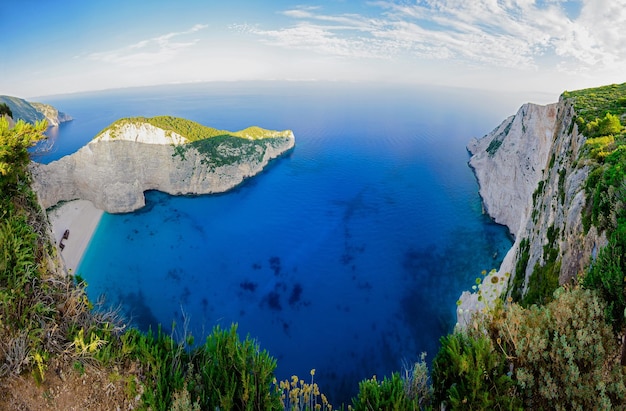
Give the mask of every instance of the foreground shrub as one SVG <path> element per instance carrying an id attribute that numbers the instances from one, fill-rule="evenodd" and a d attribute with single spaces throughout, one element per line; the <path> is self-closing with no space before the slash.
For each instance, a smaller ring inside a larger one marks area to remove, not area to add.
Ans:
<path id="1" fill-rule="evenodd" d="M 162 332 L 160 326 L 157 333 L 149 332 L 144 334 L 135 329 L 128 330 L 118 338 L 102 329 L 97 333 L 99 337 L 113 342 L 99 348 L 95 355 L 102 363 L 138 363 L 138 372 L 144 388 L 142 397 L 144 408 L 155 410 L 184 409 L 189 403 L 194 408 L 213 410 L 268 410 L 281 409 L 280 395 L 274 387 L 274 372 L 277 362 L 265 351 L 261 351 L 256 342 L 247 337 L 243 342 L 239 338 L 236 325 L 232 325 L 228 330 L 215 327 L 202 346 L 192 349 L 187 346 L 194 340 L 189 336 L 183 342 L 177 342 L 170 336 Z"/>
<path id="2" fill-rule="evenodd" d="M 496 351 L 490 339 L 484 336 L 475 337 L 462 333 L 455 333 L 441 338 L 441 347 L 433 363 L 432 375 L 435 403 L 444 404 L 452 409 L 519 409 L 521 404 L 516 396 L 515 383 L 507 374 L 508 370 L 508 364 L 502 352 Z"/>
<path id="3" fill-rule="evenodd" d="M 352 409 L 356 411 L 383 410 L 393 410 L 398 411 L 407 410 L 419 410 L 419 405 L 417 400 L 413 398 L 409 398 L 405 389 L 405 384 L 399 373 L 393 373 L 390 379 L 386 377 L 381 381 L 377 381 L 375 376 L 371 379 L 359 382 L 359 392 L 357 396 L 353 401 L 353 405 Z"/>
<path id="4" fill-rule="evenodd" d="M 244 341 L 240 341 L 236 325 L 232 325 L 230 330 L 222 330 L 218 325 L 209 336 L 204 344 L 192 353 L 193 375 L 189 380 L 189 389 L 193 400 L 197 398 L 202 409 L 241 410 L 267 410 L 282 409 L 280 396 L 276 390 L 272 389 L 276 362 L 265 350 L 261 351 L 257 343 L 248 337 Z"/>
<path id="5" fill-rule="evenodd" d="M 514 303 L 494 320 L 495 330 L 494 339 L 500 349 L 507 354 L 514 367 L 513 373 L 518 385 L 518 389 L 526 409 L 546 409 L 569 410 L 606 409 L 622 404 L 626 391 L 623 380 L 623 372 L 616 358 L 617 346 L 611 327 L 604 322 L 604 304 L 593 291 L 578 289 L 569 292 L 559 288 L 555 294 L 557 298 L 545 306 L 533 306 L 527 310 Z"/>

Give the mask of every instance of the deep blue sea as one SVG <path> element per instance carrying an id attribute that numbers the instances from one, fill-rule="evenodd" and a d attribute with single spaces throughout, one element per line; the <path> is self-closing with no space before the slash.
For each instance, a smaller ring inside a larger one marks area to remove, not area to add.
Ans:
<path id="1" fill-rule="evenodd" d="M 511 244 L 507 231 L 483 215 L 478 190 L 465 147 L 470 138 L 485 135 L 524 102 L 514 95 L 432 87 L 409 87 L 335 83 L 216 83 L 129 89 L 40 98 L 73 116 L 75 120 L 49 132 L 51 151 L 36 158 L 45 163 L 76 151 L 107 125 L 122 116 L 178 115 L 220 129 L 238 130 L 254 124 L 269 129 L 292 129 L 296 138 L 296 149 L 228 194 L 176 198 L 159 192 L 147 192 L 147 206 L 135 214 L 104 215 L 77 271 L 86 279 L 91 300 L 105 295 L 108 304 L 121 305 L 129 320 L 143 331 L 160 323 L 167 332 L 181 332 L 185 316 L 198 343 L 215 327 L 238 323 L 240 335 L 253 337 L 278 360 L 277 377 L 306 376 L 315 367 L 317 382 L 335 405 L 355 395 L 360 380 L 401 370 L 403 364 L 417 360 L 424 351 L 432 361 L 437 351 L 439 337 L 451 331 L 455 323 L 455 303 L 463 289 L 469 289 L 482 270 L 497 268 Z"/>

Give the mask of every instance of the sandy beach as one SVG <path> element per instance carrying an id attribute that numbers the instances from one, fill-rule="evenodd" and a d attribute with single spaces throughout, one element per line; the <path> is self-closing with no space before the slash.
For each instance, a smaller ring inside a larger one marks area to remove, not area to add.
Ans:
<path id="1" fill-rule="evenodd" d="M 75 200 L 63 204 L 48 212 L 49 217 L 57 244 L 64 243 L 64 248 L 60 251 L 69 273 L 74 274 L 79 263 L 100 221 L 103 211 L 96 208 L 91 202 L 84 200 Z M 70 230 L 68 238 L 62 239 L 66 230 Z"/>

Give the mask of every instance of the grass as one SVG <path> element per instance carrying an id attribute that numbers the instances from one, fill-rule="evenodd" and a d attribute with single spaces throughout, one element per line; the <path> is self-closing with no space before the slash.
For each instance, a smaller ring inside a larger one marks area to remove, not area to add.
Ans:
<path id="1" fill-rule="evenodd" d="M 98 133 L 96 138 L 109 130 L 114 137 L 121 127 L 130 124 L 136 124 L 147 123 L 164 130 L 176 133 L 184 137 L 190 142 L 195 142 L 216 137 L 231 137 L 249 140 L 260 140 L 270 138 L 286 138 L 291 135 L 291 131 L 280 131 L 268 130 L 255 126 L 247 128 L 243 130 L 233 132 L 225 130 L 221 130 L 199 124 L 193 121 L 181 118 L 169 116 L 158 116 L 154 117 L 142 117 L 124 118 L 116 121 Z"/>

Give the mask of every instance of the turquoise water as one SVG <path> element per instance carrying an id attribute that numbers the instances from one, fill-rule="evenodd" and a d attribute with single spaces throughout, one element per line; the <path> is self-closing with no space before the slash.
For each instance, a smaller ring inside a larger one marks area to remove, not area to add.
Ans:
<path id="1" fill-rule="evenodd" d="M 358 389 L 358 381 L 376 375 L 387 375 L 426 351 L 433 360 L 440 336 L 453 330 L 457 297 L 482 271 L 497 267 L 511 244 L 505 229 L 483 215 L 476 182 L 467 162 L 466 142 L 472 137 L 484 135 L 505 117 L 509 96 L 434 88 L 401 88 L 339 84 L 278 84 L 223 84 L 161 87 L 52 97 L 46 100 L 77 119 L 60 127 L 52 137 L 53 149 L 38 159 L 45 163 L 77 149 L 113 120 L 123 116 L 168 114 L 186 117 L 217 128 L 236 130 L 252 125 L 273 129 L 292 129 L 296 137 L 296 149 L 270 165 L 265 171 L 227 194 L 176 198 L 157 192 L 147 192 L 147 207 L 135 213 L 116 215 L 105 214 L 77 271 L 89 282 L 88 293 L 92 300 L 104 295 L 108 304 L 121 306 L 133 325 L 145 330 L 159 323 L 170 333 L 175 320 L 179 332 L 186 317 L 197 342 L 217 324 L 225 327 L 238 322 L 240 334 L 250 334 L 278 360 L 277 378 L 306 374 L 316 367 L 316 380 L 334 403 L 345 401 Z"/>

